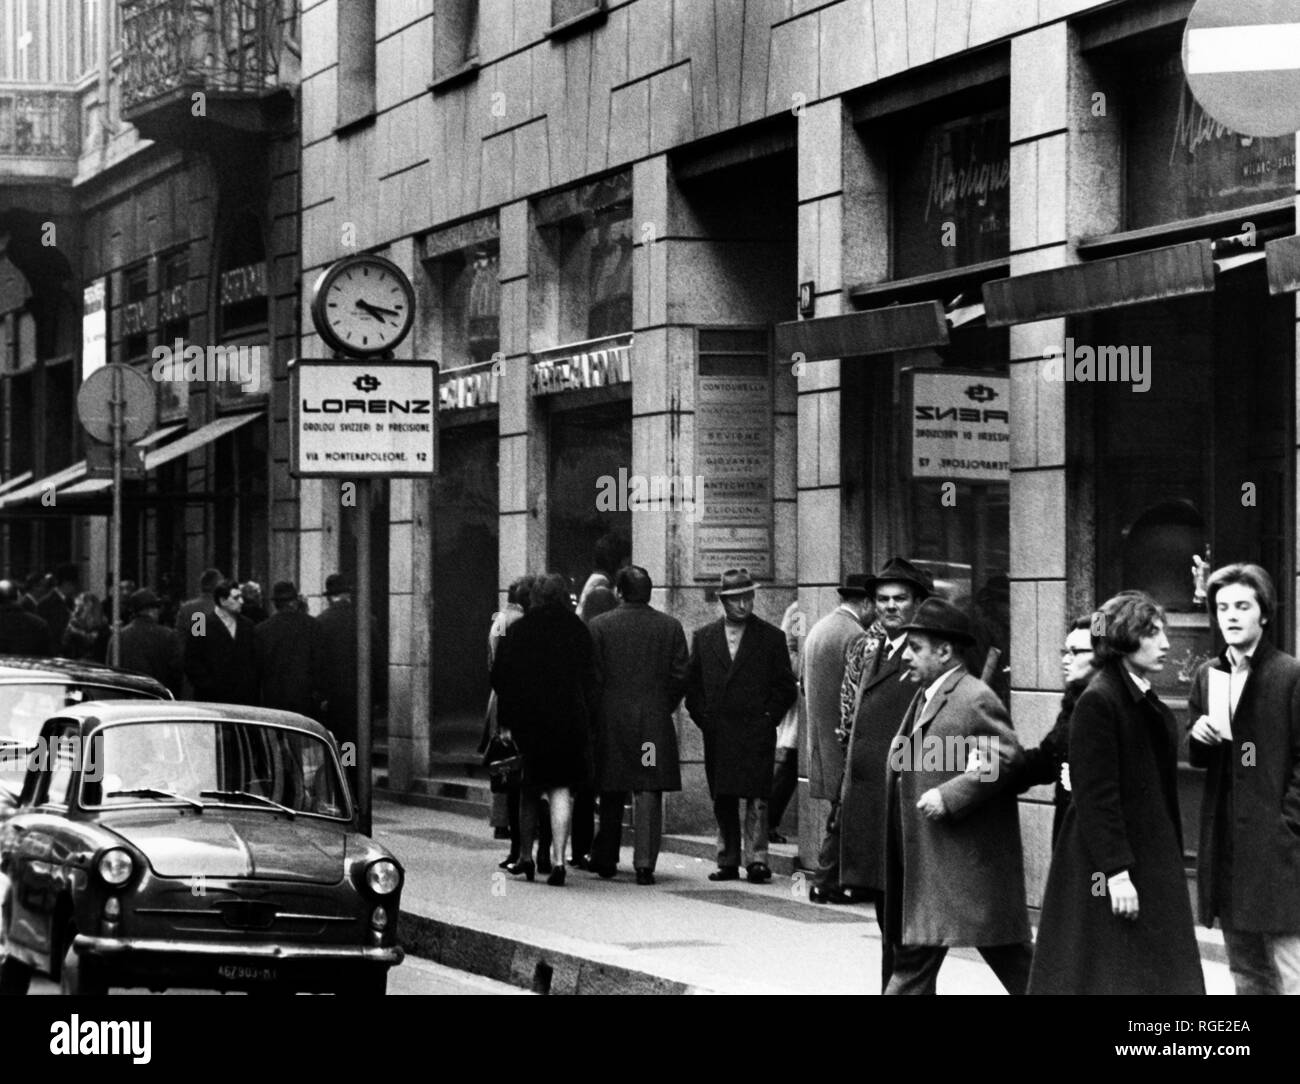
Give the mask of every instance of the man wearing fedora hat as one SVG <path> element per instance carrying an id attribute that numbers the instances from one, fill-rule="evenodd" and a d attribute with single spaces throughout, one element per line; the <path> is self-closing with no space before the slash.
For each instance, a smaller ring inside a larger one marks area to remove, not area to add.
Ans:
<path id="1" fill-rule="evenodd" d="M 944 600 L 932 598 L 922 603 L 902 630 L 906 637 L 904 664 L 916 692 L 889 750 L 885 925 L 892 967 L 885 994 L 935 994 L 938 973 L 950 946 L 976 947 L 1010 994 L 1025 993 L 1032 955 L 1026 908 L 1018 807 L 1014 775 L 1024 757 L 1002 702 L 988 685 L 968 673 L 961 653 L 975 641 L 968 615 Z"/>
<path id="2" fill-rule="evenodd" d="M 693 633 L 685 707 L 703 734 L 706 774 L 718 825 L 718 870 L 709 875 L 712 881 L 738 880 L 742 858 L 750 881 L 761 884 L 772 879 L 767 860 L 768 835 L 766 807 L 773 780 L 777 726 L 797 696 L 784 633 L 753 613 L 756 585 L 746 569 L 729 569 L 722 574 L 717 594 L 725 615 Z M 742 840 L 740 800 L 746 801 Z"/>
<path id="3" fill-rule="evenodd" d="M 910 620 L 917 606 L 933 593 L 930 575 L 898 555 L 889 559 L 879 571 L 866 578 L 864 585 L 874 601 L 879 634 L 857 642 L 847 659 L 841 693 L 841 730 L 847 737 L 848 746 L 842 782 L 840 816 L 827 848 L 838 848 L 840 891 L 825 898 L 814 892 L 814 902 L 872 902 L 883 931 L 884 853 L 883 829 L 886 810 L 885 771 L 889 745 L 915 692 L 907 682 L 902 658 L 906 637 L 902 627 Z"/>
<path id="4" fill-rule="evenodd" d="M 296 712 L 314 718 L 319 718 L 321 697 L 317 694 L 323 668 L 323 641 L 317 619 L 297 608 L 298 590 L 292 581 L 279 581 L 272 586 L 271 597 L 274 613 L 254 628 L 255 649 L 261 681 L 261 706 Z"/>
<path id="5" fill-rule="evenodd" d="M 841 603 L 817 622 L 807 634 L 800 660 L 800 685 L 803 693 L 807 732 L 809 794 L 812 798 L 831 802 L 814 882 L 809 895 L 817 903 L 839 893 L 839 840 L 836 828 L 844 763 L 844 747 L 839 736 L 841 719 L 840 696 L 847 657 L 866 635 L 864 627 L 874 605 L 867 588 L 868 575 L 854 573 L 837 589 Z"/>
<path id="6" fill-rule="evenodd" d="M 117 634 L 120 638 L 120 653 L 119 666 L 123 669 L 147 674 L 166 686 L 175 696 L 180 694 L 184 678 L 182 641 L 173 629 L 160 624 L 161 601 L 153 591 L 146 587 L 133 592 L 127 599 L 127 609 L 131 620 Z"/>

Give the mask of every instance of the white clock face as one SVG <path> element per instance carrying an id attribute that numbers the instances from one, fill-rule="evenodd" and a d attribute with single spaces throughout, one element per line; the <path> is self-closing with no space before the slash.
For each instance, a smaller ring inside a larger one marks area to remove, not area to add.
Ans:
<path id="1" fill-rule="evenodd" d="M 313 307 L 313 316 L 318 330 L 327 342 L 340 351 L 359 354 L 376 354 L 391 350 L 408 333 L 413 317 L 413 292 L 407 278 L 396 266 L 381 258 L 363 256 L 340 262 L 327 270 L 318 282 Z"/>

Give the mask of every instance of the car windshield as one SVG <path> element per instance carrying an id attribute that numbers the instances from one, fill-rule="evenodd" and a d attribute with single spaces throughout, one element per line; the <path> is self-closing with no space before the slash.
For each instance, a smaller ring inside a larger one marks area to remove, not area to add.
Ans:
<path id="1" fill-rule="evenodd" d="M 83 769 L 81 803 L 85 808 L 104 808 L 144 802 L 178 803 L 195 809 L 219 804 L 236 805 L 273 812 L 303 813 L 343 819 L 351 816 L 335 755 L 324 740 L 296 729 L 244 721 L 160 721 L 114 724 L 97 731 Z"/>
<path id="2" fill-rule="evenodd" d="M 68 707 L 95 700 L 140 699 L 158 699 L 144 692 L 131 689 L 72 682 L 47 681 L 0 684 L 0 775 L 16 789 L 21 788 L 23 777 L 29 765 L 29 750 L 36 745 L 44 721 Z"/>

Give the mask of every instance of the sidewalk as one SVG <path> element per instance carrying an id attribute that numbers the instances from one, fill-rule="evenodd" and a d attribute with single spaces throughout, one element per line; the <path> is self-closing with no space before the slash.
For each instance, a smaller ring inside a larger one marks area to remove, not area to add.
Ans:
<path id="1" fill-rule="evenodd" d="M 881 945 L 871 906 L 818 906 L 807 902 L 803 877 L 776 875 L 769 885 L 708 882 L 713 860 L 695 855 L 663 852 L 653 888 L 635 885 L 626 847 L 618 878 L 607 882 L 587 872 L 570 869 L 564 889 L 513 878 L 496 868 L 509 846 L 494 839 L 483 819 L 379 800 L 375 803 L 374 837 L 392 850 L 407 869 L 400 926 L 403 944 L 413 955 L 524 987 L 558 993 L 771 993 L 878 994 Z M 953 949 L 939 977 L 939 994 L 1002 994 L 1001 986 L 973 949 Z M 1212 936 L 1202 957 L 1210 993 L 1232 993 L 1232 983 Z"/>

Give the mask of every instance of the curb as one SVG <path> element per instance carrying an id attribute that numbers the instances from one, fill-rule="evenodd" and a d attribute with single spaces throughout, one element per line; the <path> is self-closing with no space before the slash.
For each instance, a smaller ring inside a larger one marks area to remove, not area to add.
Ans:
<path id="1" fill-rule="evenodd" d="M 542 994 L 597 995 L 627 994 L 638 995 L 712 994 L 718 992 L 620 965 L 587 958 L 572 951 L 540 945 L 519 938 L 475 928 L 462 923 L 400 910 L 397 940 L 410 955 Z"/>

